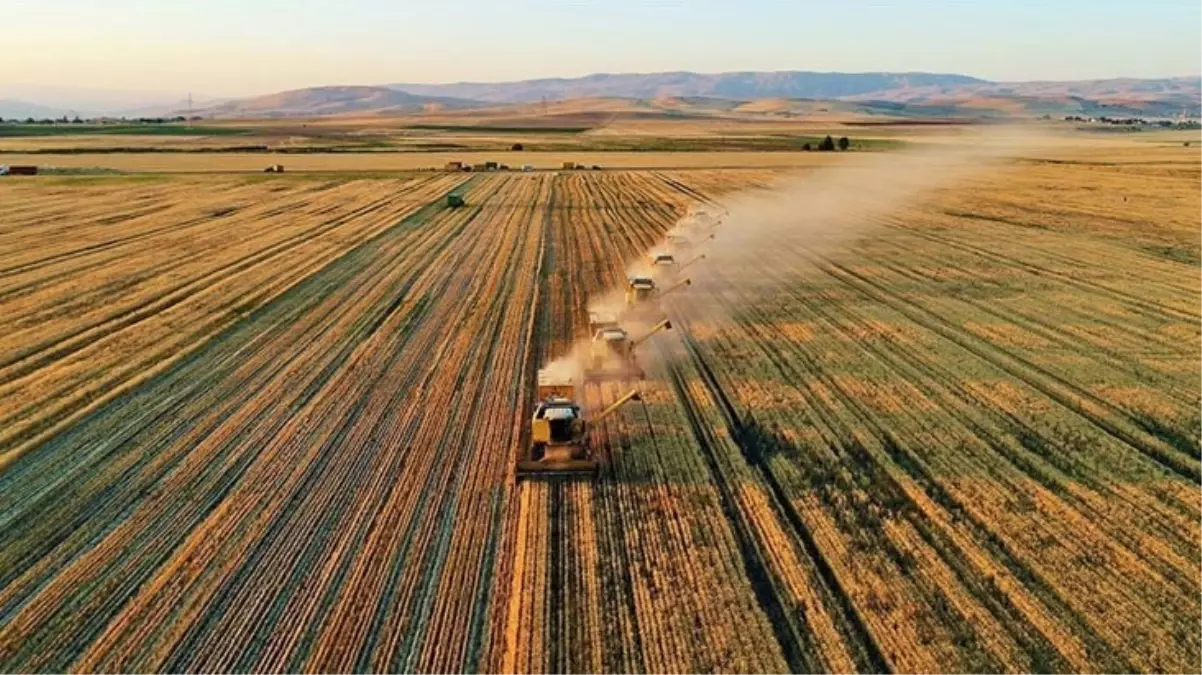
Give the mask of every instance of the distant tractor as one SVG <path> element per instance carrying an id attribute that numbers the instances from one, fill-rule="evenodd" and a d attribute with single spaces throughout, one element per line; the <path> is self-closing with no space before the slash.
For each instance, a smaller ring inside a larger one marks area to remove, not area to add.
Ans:
<path id="1" fill-rule="evenodd" d="M 445 170 L 451 172 L 460 172 L 463 168 L 463 162 L 459 161 L 448 161 L 445 165 Z"/>
<path id="2" fill-rule="evenodd" d="M 498 170 L 499 163 L 495 161 L 486 161 L 484 167 L 485 171 L 493 171 Z"/>
<path id="3" fill-rule="evenodd" d="M 465 201 L 462 195 L 456 192 L 453 192 L 447 195 L 447 206 L 450 208 L 457 208 L 465 206 Z"/>

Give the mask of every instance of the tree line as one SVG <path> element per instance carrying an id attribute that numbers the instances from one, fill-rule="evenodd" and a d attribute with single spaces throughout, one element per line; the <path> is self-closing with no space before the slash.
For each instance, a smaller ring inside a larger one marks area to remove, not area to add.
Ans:
<path id="1" fill-rule="evenodd" d="M 850 140 L 846 137 L 841 137 L 836 141 L 828 134 L 822 141 L 818 143 L 816 148 L 809 142 L 803 144 L 802 150 L 808 152 L 816 149 L 818 151 L 833 151 L 837 149 L 841 151 L 845 151 L 849 149 L 850 145 Z"/>
<path id="2" fill-rule="evenodd" d="M 187 117 L 183 116 L 163 117 L 113 118 L 109 117 L 84 119 L 77 115 L 71 118 L 65 115 L 59 118 L 40 118 L 28 117 L 21 119 L 16 117 L 8 118 L 0 117 L 0 124 L 52 125 L 61 124 L 162 124 L 203 120 L 200 116 Z"/>

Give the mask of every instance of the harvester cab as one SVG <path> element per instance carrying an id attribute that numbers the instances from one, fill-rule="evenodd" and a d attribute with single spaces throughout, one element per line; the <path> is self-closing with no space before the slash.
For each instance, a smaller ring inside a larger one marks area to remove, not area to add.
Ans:
<path id="1" fill-rule="evenodd" d="M 639 338 L 633 340 L 625 329 L 618 327 L 601 329 L 596 332 L 591 343 L 588 366 L 584 372 L 585 381 L 607 381 L 645 378 L 645 371 L 638 365 L 635 349 L 660 331 L 672 329 L 671 321 L 664 319 Z"/>
<path id="2" fill-rule="evenodd" d="M 653 279 L 649 277 L 632 277 L 628 279 L 625 297 L 627 306 L 633 306 L 647 303 L 654 299 L 657 288 Z"/>
<path id="3" fill-rule="evenodd" d="M 650 264 L 657 269 L 674 269 L 677 264 L 675 257 L 669 253 L 657 253 L 651 257 Z"/>
<path id="4" fill-rule="evenodd" d="M 450 208 L 457 208 L 465 205 L 465 201 L 462 195 L 456 192 L 453 192 L 447 195 L 447 206 Z"/>
<path id="5" fill-rule="evenodd" d="M 670 281 L 675 279 L 679 270 L 679 266 L 677 258 L 670 253 L 664 252 L 660 252 L 651 256 L 648 261 L 652 270 L 652 274 L 661 279 Z"/>
<path id="6" fill-rule="evenodd" d="M 529 448 L 517 462 L 517 474 L 520 479 L 535 476 L 594 476 L 599 466 L 590 449 L 588 441 L 588 429 L 614 413 L 627 402 L 641 400 L 638 390 L 630 391 L 587 422 L 575 397 L 576 390 L 571 378 L 556 378 L 544 371 L 539 371 L 536 394 L 538 398 L 531 423 Z"/>

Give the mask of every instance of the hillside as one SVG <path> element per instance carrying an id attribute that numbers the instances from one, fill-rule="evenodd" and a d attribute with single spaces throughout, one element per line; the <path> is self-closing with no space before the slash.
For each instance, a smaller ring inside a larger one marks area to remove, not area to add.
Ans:
<path id="1" fill-rule="evenodd" d="M 801 71 L 739 72 L 715 74 L 680 72 L 640 74 L 596 74 L 578 78 L 554 78 L 495 83 L 415 84 L 395 84 L 390 86 L 414 94 L 436 96 L 450 96 L 490 102 L 524 102 L 540 100 L 591 97 L 655 98 L 666 97 L 710 97 L 741 100 L 775 97 L 832 99 L 914 87 L 947 87 L 974 84 L 986 84 L 984 80 L 962 75 L 923 73 L 824 73 Z"/>
<path id="2" fill-rule="evenodd" d="M 932 105 L 962 105 L 967 107 L 1008 109 L 1017 114 L 1067 114 L 1171 116 L 1184 113 L 1198 115 L 1202 97 L 1202 79 L 1194 76 L 1156 79 L 1136 79 L 1128 78 L 1084 81 L 1001 83 L 981 83 L 947 87 L 925 86 L 874 92 L 845 98 L 849 100 Z"/>
<path id="3" fill-rule="evenodd" d="M 364 86 L 324 86 L 287 91 L 258 97 L 233 100 L 194 113 L 207 117 L 314 116 L 352 113 L 369 113 L 390 114 L 467 108 L 477 106 L 475 102 L 451 97 L 416 95 L 386 87 Z"/>
<path id="4" fill-rule="evenodd" d="M 73 112 L 66 109 L 48 106 L 16 99 L 0 99 L 0 118 L 11 119 L 17 119 L 29 117 L 36 118 L 58 118 L 64 115 L 73 116 Z M 83 111 L 82 114 L 88 115 L 91 111 Z"/>
<path id="5" fill-rule="evenodd" d="M 421 113 L 474 114 L 483 107 L 495 112 L 508 107 L 518 116 L 584 112 L 615 112 L 644 111 L 657 114 L 692 115 L 821 115 L 839 112 L 910 117 L 982 117 L 1060 115 L 1165 117 L 1202 114 L 1202 80 L 1197 77 L 1150 79 L 1117 79 L 1061 82 L 990 82 L 962 75 L 922 73 L 818 73 L 786 71 L 713 74 L 679 73 L 596 75 L 571 79 L 546 79 L 499 83 L 405 84 L 385 86 L 321 86 L 223 102 L 196 110 L 195 114 L 213 118 L 260 117 L 310 117 L 336 115 L 388 115 Z"/>

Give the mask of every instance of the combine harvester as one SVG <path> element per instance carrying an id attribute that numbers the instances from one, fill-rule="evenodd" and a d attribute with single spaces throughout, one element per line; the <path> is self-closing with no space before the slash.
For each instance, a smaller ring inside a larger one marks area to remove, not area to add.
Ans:
<path id="1" fill-rule="evenodd" d="M 650 256 L 649 262 L 653 270 L 674 273 L 677 267 L 677 262 L 674 255 L 666 253 L 657 253 Z"/>
<path id="2" fill-rule="evenodd" d="M 682 272 L 696 263 L 707 258 L 706 254 L 700 254 L 681 264 L 674 255 L 667 253 L 657 253 L 648 260 L 652 270 L 652 275 L 673 282 L 677 280 Z"/>
<path id="3" fill-rule="evenodd" d="M 686 218 L 693 223 L 699 228 L 711 230 L 715 229 L 722 224 L 722 219 L 729 213 L 725 210 L 715 206 L 706 204 L 694 204 L 689 207 Z"/>
<path id="4" fill-rule="evenodd" d="M 582 476 L 593 477 L 597 472 L 598 464 L 589 442 L 590 429 L 615 413 L 628 402 L 642 400 L 639 390 L 631 390 L 591 419 L 584 419 L 580 405 L 576 401 L 576 388 L 571 378 L 560 378 L 539 370 L 536 396 L 538 400 L 531 423 L 529 444 L 526 454 L 517 461 L 517 475 L 519 479 L 533 477 Z"/>
<path id="5" fill-rule="evenodd" d="M 615 325 L 597 330 L 591 342 L 588 364 L 584 372 L 585 383 L 596 382 L 617 381 L 633 379 L 645 379 L 645 373 L 636 360 L 635 349 L 660 331 L 672 329 L 671 321 L 665 319 L 654 326 L 646 333 L 637 339 L 631 339 L 627 331 Z"/>
<path id="6" fill-rule="evenodd" d="M 691 279 L 685 278 L 662 290 L 656 284 L 652 277 L 629 277 L 625 293 L 626 314 L 636 317 L 650 317 L 662 313 L 660 302 L 664 296 L 677 291 L 691 284 Z"/>
<path id="7" fill-rule="evenodd" d="M 686 255 L 692 252 L 701 245 L 717 237 L 713 232 L 698 234 L 690 233 L 686 228 L 676 227 L 668 232 L 665 239 L 666 245 L 669 252 L 680 255 Z"/>
<path id="8" fill-rule="evenodd" d="M 617 313 L 602 311 L 589 311 L 589 329 L 590 333 L 594 334 L 598 331 L 607 328 L 616 328 L 620 325 Z"/>

